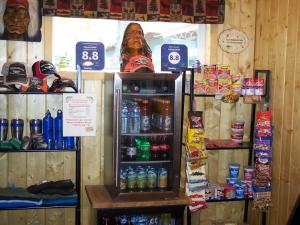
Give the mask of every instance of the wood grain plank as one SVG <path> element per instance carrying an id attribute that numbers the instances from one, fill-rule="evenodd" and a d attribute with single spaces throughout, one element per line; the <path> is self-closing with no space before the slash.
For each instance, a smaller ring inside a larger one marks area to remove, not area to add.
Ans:
<path id="1" fill-rule="evenodd" d="M 287 27 L 288 5 L 286 2 L 278 1 L 277 7 L 274 13 L 277 12 L 279 14 L 275 14 L 277 21 L 275 28 L 276 32 L 276 38 L 275 42 L 276 50 L 276 62 L 275 69 L 276 73 L 273 74 L 271 82 L 274 82 L 274 89 L 282 91 L 276 91 L 271 101 L 277 102 L 272 105 L 273 113 L 273 121 L 275 121 L 276 127 L 274 135 L 273 151 L 274 155 L 273 160 L 273 164 L 278 166 L 272 167 L 273 181 L 273 198 L 276 203 L 276 207 L 270 211 L 269 220 L 269 224 L 279 224 L 279 217 L 281 217 L 281 210 L 279 206 L 282 204 L 281 195 L 280 193 L 285 190 L 285 185 L 280 182 L 281 173 L 282 159 L 285 153 L 282 151 L 283 147 L 282 138 L 283 122 L 284 98 L 285 86 L 284 88 L 286 61 L 285 62 L 286 55 L 285 46 L 287 39 Z"/>
<path id="2" fill-rule="evenodd" d="M 98 113 L 96 120 L 96 136 L 92 137 L 83 137 L 82 162 L 82 174 L 85 174 L 81 181 L 82 187 L 82 221 L 87 221 L 91 223 L 93 218 L 90 218 L 92 211 L 91 207 L 84 190 L 84 186 L 92 184 L 99 184 L 101 181 L 101 177 L 103 177 L 103 150 L 101 141 L 102 131 L 103 133 L 102 126 L 102 114 Z M 96 108 L 97 112 L 102 112 L 102 96 L 103 92 L 102 89 L 102 85 L 103 85 L 101 81 L 84 81 L 84 87 L 85 93 L 95 93 L 97 101 Z M 102 170 L 99 169 L 102 168 Z"/>
<path id="3" fill-rule="evenodd" d="M 297 42 L 299 41 L 300 23 L 299 24 L 300 17 L 299 13 L 300 6 L 299 2 L 292 1 L 290 6 L 289 13 L 289 33 L 291 37 L 288 40 L 287 46 L 287 50 L 290 55 L 287 54 L 287 62 L 288 60 L 287 68 L 289 69 L 286 73 L 290 75 L 287 78 L 290 82 L 287 87 L 288 93 L 289 93 L 286 97 L 290 98 L 287 104 L 291 104 L 287 110 L 289 109 L 293 110 L 292 116 L 288 124 L 288 130 L 290 151 L 289 164 L 289 175 L 288 179 L 289 183 L 288 192 L 286 214 L 286 220 L 288 220 L 290 214 L 294 206 L 296 200 L 299 194 L 300 187 L 295 183 L 295 179 L 300 178 L 300 175 L 298 171 L 298 166 L 295 167 L 295 157 L 299 156 L 296 151 L 298 135 L 295 126 L 298 126 L 298 121 L 299 113 L 297 109 L 299 108 L 300 102 L 298 99 L 296 94 L 299 92 L 297 86 L 297 81 L 299 81 L 299 66 L 300 44 Z M 290 48 L 293 48 L 292 52 Z"/>
<path id="4" fill-rule="evenodd" d="M 10 153 L 8 156 L 8 185 L 14 185 L 18 187 L 27 187 L 27 181 L 26 177 L 27 177 L 26 169 L 27 165 L 26 158 L 26 154 L 14 153 Z M 27 105 L 26 96 L 22 95 L 12 95 L 8 97 L 8 117 L 10 121 L 15 118 L 19 118 L 24 120 L 24 127 L 23 136 L 26 135 L 28 124 L 26 123 L 26 119 Z M 23 211 L 9 211 L 9 225 L 16 225 L 21 224 L 20 222 L 26 220 L 26 213 Z"/>
<path id="5" fill-rule="evenodd" d="M 46 180 L 46 172 L 45 168 L 46 158 L 46 153 L 36 153 L 27 153 L 27 186 L 41 183 L 44 180 Z M 45 112 L 45 96 L 41 95 L 28 95 L 27 98 L 27 124 L 32 119 L 43 119 Z M 27 218 L 27 224 L 32 224 L 33 222 L 43 224 L 45 224 L 45 210 L 26 210 Z M 30 130 L 27 126 L 27 134 L 30 134 Z"/>
<path id="6" fill-rule="evenodd" d="M 57 152 L 52 152 L 54 153 L 47 153 L 46 156 L 46 178 L 48 181 L 53 180 L 58 180 L 65 179 L 64 168 L 64 154 L 62 151 L 61 153 Z M 57 209 L 53 209 L 49 210 L 46 210 L 46 215 L 45 217 L 46 225 L 56 224 L 63 225 L 65 222 L 65 210 Z M 46 101 L 46 109 L 49 109 L 53 118 L 55 118 L 57 114 L 57 110 L 62 108 L 62 96 L 47 96 Z"/>
<path id="7" fill-rule="evenodd" d="M 295 23 L 295 17 L 297 18 L 297 8 L 298 1 L 290 0 L 288 5 L 287 26 L 288 27 L 287 34 L 286 45 L 285 52 L 286 50 L 285 67 L 285 78 L 284 89 L 286 90 L 284 93 L 284 103 L 285 107 L 283 109 L 283 123 L 282 142 L 282 146 L 284 146 L 284 153 L 281 159 L 282 161 L 280 173 L 280 191 L 289 190 L 285 187 L 289 187 L 290 183 L 289 177 L 290 173 L 290 163 L 292 144 L 293 123 L 294 91 L 295 91 L 293 87 L 295 78 L 294 76 L 295 64 L 295 43 L 297 39 L 297 23 Z M 280 224 L 285 224 L 288 219 L 288 205 L 289 197 L 287 197 L 282 193 L 280 196 L 280 203 L 279 210 L 281 215 L 278 222 Z M 289 196 L 289 193 L 286 194 Z"/>

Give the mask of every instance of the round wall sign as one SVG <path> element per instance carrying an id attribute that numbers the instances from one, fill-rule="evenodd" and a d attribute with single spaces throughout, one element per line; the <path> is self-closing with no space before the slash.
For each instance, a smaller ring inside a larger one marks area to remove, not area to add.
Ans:
<path id="1" fill-rule="evenodd" d="M 228 29 L 223 31 L 219 34 L 218 43 L 222 50 L 229 53 L 233 53 L 235 54 L 240 53 L 245 49 L 246 49 L 249 43 L 248 37 L 247 36 L 244 32 L 234 29 Z"/>

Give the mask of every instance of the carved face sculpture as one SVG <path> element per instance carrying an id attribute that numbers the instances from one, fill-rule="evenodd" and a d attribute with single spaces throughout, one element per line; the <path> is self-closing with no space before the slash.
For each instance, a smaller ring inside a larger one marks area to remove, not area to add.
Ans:
<path id="1" fill-rule="evenodd" d="M 140 24 L 132 22 L 133 23 L 128 24 L 128 25 L 125 30 L 121 46 L 121 50 L 120 53 L 122 62 L 121 63 L 121 71 L 124 71 L 126 64 L 129 62 L 130 58 L 140 55 L 146 57 L 151 61 L 152 61 L 152 52 L 144 37 L 144 33 Z"/>
<path id="2" fill-rule="evenodd" d="M 138 24 L 132 24 L 128 29 L 126 36 L 127 47 L 129 50 L 130 51 L 135 52 L 140 52 L 143 46 L 143 32 Z"/>
<path id="3" fill-rule="evenodd" d="M 30 18 L 28 8 L 28 1 L 26 0 L 8 0 L 3 18 L 4 24 L 9 36 L 12 36 L 14 40 L 20 38 L 24 35 L 23 34 L 27 32 L 29 21 L 30 23 Z"/>

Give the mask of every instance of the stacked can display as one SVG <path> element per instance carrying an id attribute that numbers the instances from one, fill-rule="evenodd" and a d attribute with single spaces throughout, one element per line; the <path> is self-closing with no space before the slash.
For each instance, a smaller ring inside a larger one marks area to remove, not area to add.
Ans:
<path id="1" fill-rule="evenodd" d="M 130 166 L 126 167 L 123 167 L 120 172 L 120 187 L 121 191 L 150 191 L 156 189 L 163 190 L 167 189 L 168 183 L 168 171 L 167 169 L 163 167 L 141 166 L 133 167 L 134 166 Z"/>
<path id="2" fill-rule="evenodd" d="M 205 168 L 207 157 L 205 146 L 204 133 L 204 128 L 202 120 L 202 112 L 198 111 L 190 111 L 188 114 L 188 119 L 189 119 L 186 143 L 186 183 L 185 187 L 186 195 L 189 196 L 193 203 L 189 207 L 190 212 L 195 212 L 201 209 L 206 208 L 205 195 L 205 190 L 207 183 L 205 172 Z"/>
<path id="3" fill-rule="evenodd" d="M 256 113 L 255 132 L 255 137 L 254 144 L 253 148 L 255 153 L 255 163 L 254 161 L 255 169 L 254 194 L 254 200 L 253 207 L 259 209 L 263 210 L 268 209 L 271 205 L 271 188 L 272 184 L 271 175 L 272 150 L 272 136 L 271 115 L 271 111 L 259 111 Z"/>
<path id="4" fill-rule="evenodd" d="M 163 213 L 161 214 L 145 214 L 127 215 L 123 215 L 111 217 L 107 217 L 107 216 L 102 217 L 102 224 L 107 225 L 135 225 L 173 225 L 175 224 L 175 220 L 170 213 Z"/>
<path id="5" fill-rule="evenodd" d="M 217 184 L 209 183 L 207 186 L 205 196 L 206 196 L 206 200 L 211 200 L 218 199 L 216 200 L 230 199 L 234 199 L 253 198 L 253 188 L 252 184 L 254 176 L 254 168 L 250 166 L 244 167 L 244 179 L 240 181 L 239 177 L 240 165 L 238 164 L 232 163 L 228 165 L 229 173 L 229 175 L 226 180 L 228 182 L 225 184 Z"/>

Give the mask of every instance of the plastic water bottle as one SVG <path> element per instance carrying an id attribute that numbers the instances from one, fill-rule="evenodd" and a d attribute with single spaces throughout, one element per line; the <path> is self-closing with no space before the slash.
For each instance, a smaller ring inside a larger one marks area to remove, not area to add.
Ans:
<path id="1" fill-rule="evenodd" d="M 129 110 L 126 102 L 124 102 L 122 103 L 121 114 L 121 133 L 129 133 Z"/>
<path id="2" fill-rule="evenodd" d="M 132 105 L 130 115 L 130 133 L 140 133 L 140 125 L 141 121 L 140 123 L 141 118 L 140 109 L 139 105 L 135 102 L 133 102 Z"/>
<path id="3" fill-rule="evenodd" d="M 54 147 L 54 136 L 53 123 L 53 119 L 49 110 L 46 113 L 44 118 L 43 119 L 43 132 L 44 142 L 47 143 L 48 147 L 48 149 L 53 149 Z"/>
<path id="4" fill-rule="evenodd" d="M 64 149 L 64 145 L 63 130 L 63 117 L 62 110 L 58 110 L 57 113 L 57 115 L 54 122 L 55 122 L 55 149 Z"/>

